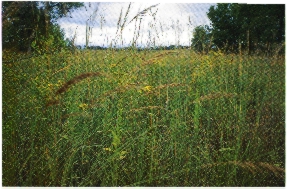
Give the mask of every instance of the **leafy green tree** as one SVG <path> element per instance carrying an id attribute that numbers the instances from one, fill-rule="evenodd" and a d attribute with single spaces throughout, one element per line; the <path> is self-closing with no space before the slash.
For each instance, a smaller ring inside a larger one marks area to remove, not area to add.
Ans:
<path id="1" fill-rule="evenodd" d="M 12 1 L 10 2 L 2 2 L 2 31 L 3 29 L 2 37 L 3 35 L 2 41 L 3 49 L 13 49 L 19 51 L 31 51 L 31 47 L 35 50 L 42 51 L 48 51 L 65 46 L 64 35 L 63 31 L 60 28 L 55 22 L 57 19 L 67 15 L 71 11 L 80 7 L 83 6 L 83 3 L 74 3 L 44 2 L 28 1 L 30 2 L 22 1 Z"/>
<path id="2" fill-rule="evenodd" d="M 238 12 L 233 11 L 234 7 L 234 4 L 217 4 L 217 6 L 212 6 L 209 10 L 208 14 L 207 14 L 212 23 L 212 33 L 214 38 L 213 41 L 216 45 L 218 47 L 221 49 L 225 49 L 226 50 L 230 48 L 233 49 L 238 43 L 240 39 L 239 38 L 241 32 L 240 27 L 242 27 L 238 23 L 238 18 L 236 15 Z"/>
<path id="3" fill-rule="evenodd" d="M 214 43 L 220 48 L 227 50 L 233 51 L 237 51 L 241 47 L 249 53 L 249 51 L 255 51 L 256 49 L 264 47 L 265 50 L 270 51 L 272 50 L 272 46 L 275 46 L 280 43 L 284 42 L 285 36 L 285 5 L 259 5 L 237 4 L 217 4 L 216 6 L 212 6 L 207 14 L 212 23 L 212 32 L 214 39 Z"/>
<path id="4" fill-rule="evenodd" d="M 193 47 L 195 51 L 202 53 L 204 53 L 202 52 L 208 53 L 209 50 L 212 44 L 212 38 L 209 27 L 206 25 L 204 26 L 198 26 L 194 29 L 192 43 L 192 47 Z"/>

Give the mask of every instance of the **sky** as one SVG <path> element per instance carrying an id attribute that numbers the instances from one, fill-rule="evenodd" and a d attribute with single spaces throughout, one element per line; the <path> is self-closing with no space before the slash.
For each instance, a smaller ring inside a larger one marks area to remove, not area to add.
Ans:
<path id="1" fill-rule="evenodd" d="M 210 25 L 210 21 L 207 16 L 208 9 L 213 5 L 217 5 L 214 3 L 168 3 L 147 1 L 146 3 L 135 2 L 131 4 L 127 17 L 125 25 L 121 33 L 118 29 L 118 22 L 122 11 L 121 25 L 123 24 L 126 13 L 129 6 L 129 2 L 89 2 L 84 2 L 84 6 L 79 9 L 72 11 L 67 17 L 59 19 L 58 23 L 65 32 L 65 37 L 71 39 L 75 38 L 75 45 L 85 46 L 86 42 L 87 25 L 90 28 L 88 44 L 91 46 L 97 46 L 106 47 L 110 46 L 123 47 L 130 46 L 135 40 L 138 47 L 164 46 L 175 45 L 190 45 L 191 42 L 193 29 L 197 26 L 202 25 Z M 154 5 L 156 5 L 136 19 L 132 19 L 145 9 Z"/>

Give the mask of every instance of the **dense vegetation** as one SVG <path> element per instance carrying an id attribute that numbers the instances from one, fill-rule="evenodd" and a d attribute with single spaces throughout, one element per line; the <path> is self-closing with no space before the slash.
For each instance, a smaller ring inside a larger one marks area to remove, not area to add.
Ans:
<path id="1" fill-rule="evenodd" d="M 231 56 L 215 53 L 203 56 L 195 54 L 188 50 L 142 52 L 132 51 L 96 51 L 86 50 L 76 55 L 65 52 L 50 56 L 42 56 L 3 65 L 3 184 L 11 186 L 127 186 L 284 186 L 285 168 L 284 86 L 284 60 Z"/>
<path id="2" fill-rule="evenodd" d="M 2 181 L 4 186 L 285 186 L 285 55 L 271 57 L 265 56 L 234 54 L 225 54 L 218 49 L 208 50 L 208 54 L 198 54 L 192 49 L 152 50 L 148 49 L 139 50 L 134 47 L 119 49 L 112 48 L 97 50 L 88 49 L 71 51 L 63 46 L 59 48 L 47 45 L 48 51 L 40 45 L 32 49 L 33 53 L 27 57 L 17 51 L 11 53 L 8 42 L 4 47 L 2 59 L 3 84 L 2 141 L 2 160 L 3 172 Z M 202 38 L 208 45 L 214 41 L 202 34 Z M 125 23 L 119 18 L 119 31 L 124 29 Z M 193 46 L 202 50 L 207 46 Z M 200 27 L 202 32 L 206 27 Z"/>
<path id="3" fill-rule="evenodd" d="M 284 53 L 285 31 L 285 5 L 283 4 L 272 5 L 268 4 L 263 5 L 247 4 L 218 4 L 215 6 L 211 6 L 207 14 L 211 22 L 211 26 L 197 26 L 194 31 L 193 46 L 198 52 L 208 52 L 208 50 L 218 48 L 223 50 L 226 52 L 240 53 L 240 51 L 244 51 L 248 54 L 252 54 L 256 53 L 273 55 L 274 53 L 278 54 L 279 52 Z"/>
<path id="4" fill-rule="evenodd" d="M 66 16 L 69 12 L 82 6 L 83 6 L 83 3 L 61 3 L 55 2 L 19 1 L 3 1 L 2 4 L 2 28 L 3 34 L 2 43 L 3 49 L 12 51 L 31 52 L 33 51 L 38 53 L 51 52 L 57 51 L 62 48 L 67 46 L 68 44 L 64 39 L 64 34 L 63 32 L 55 21 L 59 18 Z"/>

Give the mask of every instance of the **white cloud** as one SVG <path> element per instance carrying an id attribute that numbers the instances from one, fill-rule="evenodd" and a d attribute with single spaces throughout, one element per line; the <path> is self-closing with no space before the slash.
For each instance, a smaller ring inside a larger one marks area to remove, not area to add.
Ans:
<path id="1" fill-rule="evenodd" d="M 139 34 L 137 44 L 141 46 L 146 46 L 150 44 L 161 45 L 178 45 L 178 41 L 180 45 L 189 45 L 192 35 L 192 31 L 195 26 L 209 24 L 209 20 L 206 15 L 206 13 L 212 4 L 162 3 L 148 11 L 145 15 L 141 17 L 141 24 L 139 29 L 140 20 L 134 20 L 125 27 L 122 33 L 122 39 L 116 38 L 117 24 L 122 8 L 122 23 L 126 13 L 129 3 L 125 2 L 108 3 L 108 2 L 97 3 L 93 2 L 92 3 L 84 2 L 85 6 L 71 13 L 72 18 L 69 17 L 60 19 L 57 23 L 66 31 L 66 37 L 70 38 L 74 36 L 76 31 L 77 36 L 75 41 L 76 45 L 85 45 L 86 41 L 86 23 L 89 18 L 89 25 L 92 29 L 92 34 L 89 41 L 89 45 L 102 46 L 108 46 L 113 40 L 113 45 L 116 39 L 118 40 L 117 45 L 122 45 L 126 46 L 131 44 L 134 38 Z M 131 8 L 128 14 L 126 24 L 136 16 L 141 11 L 157 3 L 147 2 L 149 3 L 132 3 Z M 93 13 L 98 9 L 95 15 L 94 20 L 92 18 Z M 190 18 L 191 24 L 189 21 Z"/>

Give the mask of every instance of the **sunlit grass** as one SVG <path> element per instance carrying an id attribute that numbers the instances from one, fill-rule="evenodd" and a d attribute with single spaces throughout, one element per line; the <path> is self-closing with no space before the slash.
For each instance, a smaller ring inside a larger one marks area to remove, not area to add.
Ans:
<path id="1" fill-rule="evenodd" d="M 46 55 L 2 64 L 3 74 L 3 182 L 3 186 L 221 186 L 285 186 L 285 133 L 284 114 L 285 108 L 284 87 L 285 68 L 284 60 L 258 57 L 242 57 L 212 52 L 207 55 L 198 55 L 189 50 L 159 51 L 140 51 L 132 50 L 118 51 L 112 49 L 99 51 L 84 50 L 76 53 L 64 52 L 53 55 Z"/>

